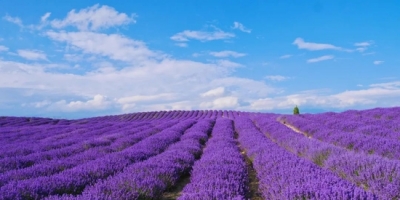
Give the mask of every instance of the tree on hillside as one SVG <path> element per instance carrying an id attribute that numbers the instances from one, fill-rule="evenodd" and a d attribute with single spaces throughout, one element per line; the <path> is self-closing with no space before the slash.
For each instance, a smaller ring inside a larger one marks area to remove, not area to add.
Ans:
<path id="1" fill-rule="evenodd" d="M 295 115 L 300 114 L 299 109 L 297 106 L 298 105 L 296 105 L 293 110 L 293 114 Z"/>

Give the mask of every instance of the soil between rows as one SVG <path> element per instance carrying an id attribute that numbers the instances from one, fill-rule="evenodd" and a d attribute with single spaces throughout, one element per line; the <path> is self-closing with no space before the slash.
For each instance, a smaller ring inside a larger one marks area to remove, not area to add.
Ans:
<path id="1" fill-rule="evenodd" d="M 175 200 L 180 196 L 183 189 L 190 181 L 190 173 L 186 173 L 188 174 L 183 175 L 178 181 L 176 185 L 167 191 L 163 193 L 161 200 Z"/>
<path id="2" fill-rule="evenodd" d="M 247 156 L 246 151 L 243 149 L 238 141 L 238 134 L 236 131 L 234 137 L 236 141 L 236 143 L 242 155 L 245 159 L 245 160 L 247 167 L 249 181 L 248 183 L 249 191 L 247 195 L 246 194 L 246 199 L 255 200 L 263 200 L 262 195 L 259 191 L 259 180 L 258 180 L 256 172 L 253 167 L 251 159 Z"/>

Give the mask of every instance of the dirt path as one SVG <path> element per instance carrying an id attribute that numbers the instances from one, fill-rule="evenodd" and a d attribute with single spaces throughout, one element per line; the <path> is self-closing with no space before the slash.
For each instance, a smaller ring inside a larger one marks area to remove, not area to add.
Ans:
<path id="1" fill-rule="evenodd" d="M 249 182 L 249 192 L 247 196 L 248 199 L 253 200 L 261 200 L 263 199 L 261 194 L 258 189 L 259 187 L 259 181 L 257 177 L 256 171 L 254 169 L 251 161 L 244 151 L 242 154 L 246 157 L 245 158 L 248 170 Z"/>
<path id="2" fill-rule="evenodd" d="M 191 174 L 187 173 L 179 179 L 176 185 L 167 191 L 163 193 L 162 200 L 175 200 L 180 196 L 183 189 L 190 181 L 190 175 Z"/>
<path id="3" fill-rule="evenodd" d="M 303 135 L 308 138 L 312 138 L 312 137 L 308 135 L 304 132 L 300 130 L 296 127 L 286 122 L 285 121 L 278 118 L 277 117 L 277 121 L 289 128 L 294 131 Z"/>
<path id="4" fill-rule="evenodd" d="M 163 193 L 161 200 L 174 200 L 178 199 L 181 195 L 182 191 L 186 185 L 190 183 L 190 172 L 185 173 L 187 174 L 182 175 L 175 185 L 176 186 L 174 186 Z M 214 127 L 215 123 L 214 123 L 210 132 L 209 132 L 207 140 L 202 143 L 201 142 L 202 148 L 201 153 L 199 157 L 196 157 L 196 161 L 200 159 L 203 154 L 204 149 L 206 148 L 206 144 L 212 137 L 212 130 Z M 190 171 L 192 170 L 191 168 Z"/>
<path id="5" fill-rule="evenodd" d="M 247 167 L 249 179 L 249 192 L 246 196 L 247 199 L 252 200 L 263 200 L 261 193 L 260 194 L 258 190 L 259 186 L 259 180 L 258 180 L 256 172 L 253 167 L 251 159 L 248 157 L 245 151 L 241 146 L 237 139 L 238 135 L 235 131 L 235 135 L 234 138 L 238 147 L 239 148 L 241 153 L 245 159 Z M 175 200 L 180 197 L 182 191 L 185 186 L 190 183 L 190 173 L 187 173 L 182 177 L 178 180 L 176 185 L 168 190 L 169 191 L 164 192 L 162 197 L 161 200 Z M 212 135 L 207 139 L 211 139 Z M 206 145 L 204 145 L 203 147 L 203 151 L 204 149 Z"/>
<path id="6" fill-rule="evenodd" d="M 237 139 L 238 138 L 238 134 L 236 131 L 234 137 L 236 141 L 236 143 L 242 155 L 245 159 L 247 167 L 249 182 L 249 192 L 246 196 L 247 199 L 252 200 L 263 200 L 262 196 L 258 189 L 259 187 L 259 180 L 258 180 L 256 172 L 253 167 L 251 159 L 247 156 L 246 152 L 241 146 Z"/>

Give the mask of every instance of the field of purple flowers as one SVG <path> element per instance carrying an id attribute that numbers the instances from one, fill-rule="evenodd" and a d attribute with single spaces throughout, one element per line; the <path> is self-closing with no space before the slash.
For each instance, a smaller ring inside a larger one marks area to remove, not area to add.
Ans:
<path id="1" fill-rule="evenodd" d="M 283 115 L 279 114 L 213 110 L 199 111 L 169 111 L 147 112 L 73 120 L 19 117 L 0 117 L 0 200 L 36 199 L 95 200 L 168 199 L 191 200 L 204 200 L 275 199 L 279 200 L 306 199 L 400 199 L 400 108 L 377 108 L 359 111 L 351 110 L 340 113 L 329 112 L 317 114 Z"/>

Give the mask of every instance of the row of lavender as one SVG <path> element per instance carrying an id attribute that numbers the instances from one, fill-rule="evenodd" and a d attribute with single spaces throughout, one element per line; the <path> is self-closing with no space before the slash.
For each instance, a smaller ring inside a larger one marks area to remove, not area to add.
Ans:
<path id="1" fill-rule="evenodd" d="M 44 160 L 51 160 L 55 158 L 67 157 L 71 154 L 76 153 L 91 148 L 92 146 L 101 145 L 115 140 L 118 136 L 123 135 L 123 133 L 117 134 L 119 133 L 110 134 L 113 132 L 121 130 L 128 130 L 132 128 L 150 128 L 143 125 L 149 124 L 141 122 L 143 123 L 127 124 L 123 125 L 119 124 L 104 124 L 92 123 L 85 126 L 70 126 L 64 130 L 58 126 L 49 126 L 27 127 L 27 129 L 16 134 L 8 134 L 9 137 L 2 137 L 1 140 L 2 145 L 0 146 L 2 152 L 0 160 L 1 171 L 10 169 L 27 167 L 26 165 L 32 165 Z M 20 139 L 16 142 L 12 143 L 9 139 L 13 137 Z"/>
<path id="2" fill-rule="evenodd" d="M 246 164 L 234 137 L 234 132 L 233 121 L 228 119 L 218 119 L 212 132 L 212 138 L 208 141 L 201 159 L 195 163 L 191 172 L 190 183 L 183 189 L 182 194 L 178 199 L 181 200 L 193 200 L 216 199 L 225 199 L 234 200 L 245 199 L 248 192 L 248 174 Z"/>
<path id="3" fill-rule="evenodd" d="M 235 112 L 206 111 L 191 115 L 192 111 L 176 111 L 173 117 L 156 120 L 160 115 L 141 119 L 126 115 L 85 119 L 70 126 L 53 124 L 42 124 L 13 132 L 10 126 L 0 127 L 0 142 L 8 141 L 7 148 L 0 149 L 4 156 L 0 158 L 0 199 L 100 199 L 160 199 L 163 192 L 175 185 L 181 176 L 188 173 L 192 166 L 190 182 L 184 189 L 179 199 L 246 199 L 249 191 L 246 164 L 234 137 L 236 128 L 239 142 L 253 162 L 260 184 L 259 190 L 266 199 L 400 199 L 400 168 L 398 160 L 390 160 L 383 157 L 348 150 L 339 145 L 335 146 L 320 139 L 308 138 L 289 129 L 276 120 L 279 115 Z M 214 119 L 218 119 L 212 131 L 212 138 L 207 142 L 202 157 L 197 161 L 202 151 L 202 146 L 207 139 Z M 18 143 L 26 146 L 24 151 L 18 151 Z M 395 116 L 391 115 L 382 118 L 393 120 Z M 29 144 L 29 140 L 35 141 L 35 144 Z"/>
<path id="4" fill-rule="evenodd" d="M 201 120 L 187 130 L 180 139 L 180 141 L 170 146 L 163 152 L 145 161 L 136 163 L 131 165 L 115 175 L 86 188 L 81 195 L 73 196 L 74 195 L 52 196 L 47 199 L 160 199 L 164 191 L 174 186 L 181 176 L 188 173 L 194 162 L 201 154 L 202 147 L 208 138 L 214 122 L 213 120 Z"/>
<path id="5" fill-rule="evenodd" d="M 181 111 L 177 110 L 179 111 L 162 111 L 146 112 L 142 112 L 131 114 L 119 115 L 118 117 L 114 116 L 112 116 L 100 117 L 100 119 L 109 121 L 110 120 L 118 120 L 122 121 L 131 120 L 145 120 L 145 121 L 161 119 L 169 119 L 194 118 L 219 118 L 221 117 L 233 119 L 236 116 L 240 115 L 241 112 L 236 111 L 218 110 L 203 110 L 185 111 Z"/>
<path id="6" fill-rule="evenodd" d="M 120 121 L 124 122 L 129 121 L 145 120 L 145 121 L 161 119 L 175 119 L 192 117 L 193 118 L 208 118 L 223 117 L 232 119 L 241 114 L 246 114 L 246 112 L 221 110 L 206 110 L 184 111 L 176 110 L 178 111 L 165 111 L 143 112 L 111 116 L 98 117 L 75 120 L 56 119 L 27 117 L 0 117 L 0 127 L 2 127 L 0 133 L 6 130 L 4 127 L 13 126 L 26 126 L 49 125 L 76 125 L 88 123 L 95 121 L 100 122 Z M 397 113 L 399 112 L 400 108 L 391 108 L 389 109 L 374 109 L 362 111 L 347 111 L 339 114 L 330 112 L 314 115 L 303 115 L 311 118 L 315 116 L 321 118 L 319 119 L 335 116 L 336 120 L 346 116 L 352 119 L 351 122 L 345 125 L 354 126 L 359 119 L 365 119 L 367 123 L 374 125 L 382 125 L 376 123 L 382 123 L 384 118 L 386 119 L 399 122 L 400 118 Z M 386 122 L 385 125 L 391 127 L 397 123 Z M 394 129 L 399 130 L 399 126 L 395 126 Z M 340 119 L 339 122 L 343 123 L 345 121 Z M 374 131 L 379 127 L 374 126 Z M 377 119 L 383 119 L 381 120 L 375 120 Z"/>
<path id="7" fill-rule="evenodd" d="M 74 137 L 76 135 L 81 135 L 90 132 L 106 132 L 118 128 L 123 129 L 126 124 L 124 120 L 119 124 L 108 117 L 101 117 L 97 118 L 77 120 L 85 123 L 76 123 L 69 126 L 64 125 L 44 124 L 35 127 L 25 126 L 30 124 L 29 121 L 16 127 L 2 127 L 0 130 L 0 150 L 2 153 L 0 159 L 11 156 L 20 156 L 65 147 L 74 144 L 78 138 Z M 184 119 L 191 118 L 215 118 L 224 114 L 228 117 L 234 117 L 233 111 L 173 111 L 171 112 L 159 112 L 157 113 L 167 114 L 164 116 L 173 116 L 178 115 Z M 143 122 L 137 122 L 136 126 L 146 125 L 151 120 L 143 120 Z M 123 116 L 112 116 L 113 119 L 123 118 Z M 132 116 L 141 116 L 140 112 L 139 114 L 132 114 Z M 90 139 L 94 135 L 86 134 Z M 6 117 L 2 117 L 1 120 L 10 119 Z M 150 112 L 141 115 L 153 114 Z M 158 120 L 152 121 L 155 125 Z M 42 118 L 45 122 L 50 120 Z M 79 138 L 80 141 L 85 138 Z M 19 118 L 10 118 L 13 119 L 21 119 Z M 162 121 L 162 117 L 158 119 Z M 164 119 L 168 121 L 172 119 Z"/>
<path id="8" fill-rule="evenodd" d="M 162 130 L 158 133 L 150 133 L 150 136 L 146 137 L 121 151 L 113 152 L 108 152 L 103 156 L 87 162 L 80 163 L 73 167 L 51 175 L 37 177 L 24 180 L 12 180 L 0 188 L 0 199 L 39 199 L 51 195 L 74 194 L 80 194 L 86 186 L 95 183 L 99 180 L 109 177 L 122 170 L 131 164 L 145 160 L 160 153 L 170 145 L 179 140 L 184 131 L 196 122 L 193 120 L 189 119 L 172 126 L 171 122 L 164 123 L 164 127 L 160 127 Z"/>
<path id="9" fill-rule="evenodd" d="M 367 192 L 348 181 L 340 178 L 328 170 L 323 169 L 306 159 L 301 158 L 294 154 L 290 153 L 273 142 L 264 135 L 253 123 L 249 118 L 243 117 L 235 120 L 236 129 L 239 134 L 239 140 L 246 152 L 253 162 L 253 166 L 256 171 L 259 182 L 259 189 L 265 199 L 376 199 L 374 194 Z M 268 119 L 269 122 L 274 120 L 263 114 L 262 119 Z M 285 134 L 278 130 L 274 130 L 277 135 Z M 293 143 L 296 139 L 290 139 Z"/>
<path id="10" fill-rule="evenodd" d="M 0 150 L 2 153 L 0 159 L 5 158 L 2 166 L 0 166 L 0 172 L 1 172 L 11 169 L 28 167 L 36 163 L 32 160 L 52 159 L 51 152 L 42 155 L 41 152 L 45 152 L 75 145 L 73 149 L 61 151 L 59 156 L 64 156 L 70 152 L 74 153 L 76 148 L 82 149 L 80 145 L 76 144 L 76 141 L 83 141 L 93 137 L 109 131 L 115 131 L 117 128 L 121 130 L 135 127 L 144 126 L 150 122 L 145 120 L 134 124 L 130 124 L 128 128 L 125 120 L 125 122 L 118 123 L 112 120 L 107 121 L 106 117 L 101 118 L 83 119 L 78 121 L 86 123 L 78 123 L 68 126 L 64 125 L 44 124 L 35 127 L 22 125 L 15 127 L 2 127 L 0 130 Z M 177 114 L 184 119 L 191 118 L 199 118 L 198 113 L 202 113 L 201 118 L 214 118 L 225 115 L 233 118 L 234 115 L 232 111 L 227 112 L 227 111 L 173 111 L 171 112 L 157 112 L 162 114 L 167 113 L 167 116 L 176 116 Z M 0 118 L 3 120 L 9 119 L 7 117 Z M 160 120 L 153 121 L 155 125 Z M 136 116 L 140 116 L 140 114 L 131 114 Z M 113 116 L 114 119 L 122 117 Z M 45 122 L 50 121 L 47 119 L 43 119 Z M 150 112 L 144 114 L 144 116 L 150 113 Z M 15 120 L 20 118 L 11 118 Z M 90 147 L 91 141 L 88 141 Z"/>
<path id="11" fill-rule="evenodd" d="M 392 159 L 400 160 L 400 141 L 390 137 L 399 137 L 400 132 L 394 132 L 390 130 L 390 126 L 386 126 L 387 122 L 378 122 L 379 131 L 373 130 L 375 129 L 365 128 L 365 124 L 371 123 L 371 118 L 359 116 L 357 119 L 352 121 L 353 116 L 349 117 L 345 114 L 336 114 L 337 116 L 332 118 L 333 120 L 326 119 L 325 115 L 316 115 L 312 117 L 308 117 L 311 115 L 299 116 L 295 116 L 291 115 L 287 116 L 283 116 L 280 120 L 296 127 L 302 131 L 310 137 L 345 148 L 358 152 L 363 152 L 369 154 L 374 154 Z M 389 119 L 390 124 L 396 125 L 396 123 Z M 370 134 L 365 134 L 365 130 L 369 130 Z M 375 119 L 372 121 L 380 121 L 379 119 Z"/>
<path id="12" fill-rule="evenodd" d="M 280 115 L 270 115 L 270 118 L 263 115 L 255 115 L 252 118 L 261 131 L 269 137 L 273 141 L 280 146 L 293 154 L 313 162 L 321 167 L 334 173 L 339 177 L 375 194 L 381 199 L 400 199 L 400 163 L 396 160 L 392 160 L 379 156 L 362 153 L 358 153 L 312 138 L 305 137 L 301 134 L 295 132 L 277 121 L 276 118 Z"/>
<path id="13" fill-rule="evenodd" d="M 220 110 L 204 110 L 184 111 L 178 110 L 176 111 L 164 111 L 142 112 L 128 114 L 109 116 L 86 118 L 77 120 L 55 119 L 46 118 L 28 117 L 0 117 L 0 127 L 3 127 L 0 131 L 0 137 L 11 131 L 14 132 L 16 131 L 15 127 L 27 126 L 54 125 L 62 126 L 71 125 L 83 125 L 89 123 L 100 123 L 105 122 L 107 123 L 119 121 L 121 122 L 132 121 L 141 121 L 164 120 L 194 118 L 215 118 L 220 117 L 229 118 L 233 119 L 235 116 L 240 115 L 241 112 L 234 111 Z M 20 131 L 25 132 L 26 129 Z"/>
<path id="14" fill-rule="evenodd" d="M 304 115 L 303 118 L 315 121 L 324 124 L 326 127 L 346 132 L 355 132 L 367 135 L 379 136 L 380 137 L 397 140 L 400 139 L 400 108 L 391 108 L 389 109 L 377 108 L 375 109 L 365 110 L 359 111 L 353 110 L 347 111 L 340 113 L 325 113 L 313 115 Z"/>
<path id="15" fill-rule="evenodd" d="M 12 180 L 21 180 L 43 176 L 48 176 L 76 166 L 101 157 L 109 153 L 121 151 L 130 146 L 166 128 L 177 123 L 173 121 L 168 121 L 154 127 L 150 126 L 145 126 L 129 129 L 121 129 L 121 131 L 116 130 L 111 133 L 105 132 L 106 135 L 99 138 L 95 138 L 89 141 L 77 142 L 78 144 L 67 147 L 48 151 L 37 155 L 47 155 L 55 159 L 39 160 L 33 160 L 34 164 L 30 167 L 14 169 L 8 171 L 0 175 L 0 187 Z M 75 148 L 74 153 L 57 157 L 61 152 L 65 152 Z M 22 160 L 25 159 L 30 160 L 29 155 L 20 157 L 17 157 L 11 161 L 18 161 L 18 158 Z M 12 160 L 7 158 L 3 160 Z M 81 152 L 77 151 L 79 150 L 84 150 Z"/>
<path id="16" fill-rule="evenodd" d="M 180 143 L 172 146 L 165 152 L 146 161 L 137 163 L 136 162 L 144 159 L 143 154 L 151 144 L 158 145 L 161 141 L 147 143 L 135 151 L 137 145 L 128 148 L 120 153 L 116 153 L 112 146 L 117 141 L 128 139 L 132 141 L 132 136 L 142 135 L 145 142 L 149 140 L 144 135 L 148 136 L 155 132 L 150 130 L 151 124 L 147 123 L 112 126 L 116 124 L 109 124 L 102 126 L 89 126 L 94 129 L 85 133 L 84 125 L 95 125 L 91 123 L 84 123 L 78 131 L 63 131 L 54 136 L 48 136 L 45 130 L 24 134 L 37 136 L 44 132 L 37 140 L 46 142 L 33 147 L 30 152 L 26 152 L 16 156 L 3 158 L 4 173 L 0 175 L 0 199 L 40 199 L 50 195 L 49 199 L 56 198 L 76 198 L 80 199 L 95 198 L 124 198 L 128 199 L 145 198 L 158 198 L 163 191 L 175 183 L 180 176 L 190 170 L 196 157 L 202 152 L 198 145 L 207 141 L 209 128 L 212 121 L 206 120 L 203 124 L 199 123 L 198 129 L 184 135 Z M 213 133 L 215 137 L 208 147 L 207 153 L 200 163 L 209 164 L 214 155 L 214 150 L 225 147 L 224 151 L 220 151 L 220 155 L 236 155 L 211 166 L 216 170 L 227 164 L 231 164 L 217 183 L 225 182 L 225 191 L 221 192 L 217 190 L 207 194 L 221 198 L 227 193 L 240 197 L 245 195 L 247 184 L 247 175 L 245 163 L 233 138 L 233 121 L 226 119 L 219 119 Z M 129 191 L 136 187 L 137 192 L 122 194 L 125 190 L 114 186 L 123 184 L 127 187 L 127 176 L 133 181 L 130 186 Z M 234 172 L 241 178 L 237 185 L 230 185 L 232 180 L 236 181 L 235 177 L 228 179 L 223 178 Z M 43 144 L 62 141 L 62 145 L 52 145 L 53 148 L 44 148 Z M 209 112 L 203 118 L 218 118 L 217 112 Z M 125 153 L 129 149 L 134 152 L 129 153 L 131 165 L 127 164 L 127 155 L 112 155 Z M 177 122 L 169 121 L 160 128 L 162 130 Z M 185 189 L 186 197 L 195 195 L 191 189 Z M 99 182 L 93 186 L 86 188 L 87 185 L 95 183 L 99 180 L 112 176 L 107 180 Z M 75 143 L 84 139 L 83 134 L 92 140 Z M 144 180 L 153 180 L 146 184 L 138 186 Z M 114 194 L 103 192 L 114 189 Z M 146 134 L 134 133 L 140 130 Z M 123 132 L 126 128 L 132 133 Z M 171 140 L 171 134 L 165 140 Z M 125 159 L 116 161 L 116 157 Z M 230 189 L 239 187 L 238 191 Z M 109 134 L 112 130 L 117 133 Z M 145 152 L 151 157 L 152 153 Z M 71 145 L 69 141 L 76 141 Z M 204 127 L 208 130 L 200 130 Z M 209 174 L 210 178 L 215 174 Z M 119 174 L 113 176 L 114 172 Z M 202 164 L 197 164 L 198 168 Z M 117 172 L 122 170 L 122 174 Z M 78 195 L 73 196 L 67 194 Z"/>
<path id="17" fill-rule="evenodd" d="M 148 129 L 152 126 L 148 125 L 143 126 L 136 124 L 127 124 L 124 126 L 119 127 L 111 126 L 98 126 L 93 129 L 85 129 L 73 132 L 68 132 L 65 138 L 54 137 L 54 140 L 51 136 L 37 141 L 30 139 L 25 142 L 22 142 L 9 145 L 4 145 L 1 147 L 3 154 L 3 158 L 0 159 L 0 172 L 4 172 L 9 170 L 25 168 L 42 162 L 71 156 L 84 151 L 90 148 L 98 146 L 110 145 L 114 141 L 118 139 L 121 140 L 120 136 L 125 136 L 128 130 L 138 131 L 143 129 Z M 64 135 L 63 133 L 59 134 L 56 134 L 52 131 L 43 130 L 43 132 L 35 133 L 35 135 L 48 135 L 49 132 L 59 136 Z M 21 150 L 21 145 L 24 148 Z M 110 134 L 112 133 L 118 133 L 116 134 Z"/>
<path id="18" fill-rule="evenodd" d="M 74 141 L 72 139 L 68 140 L 71 136 L 80 135 L 87 132 L 93 132 L 101 130 L 100 132 L 104 132 L 100 129 L 106 129 L 111 130 L 117 128 L 121 128 L 128 124 L 116 123 L 100 123 L 93 120 L 93 122 L 89 124 L 81 125 L 71 125 L 67 126 L 51 125 L 43 125 L 34 127 L 24 126 L 14 127 L 14 131 L 6 134 L 5 133 L 1 133 L 2 150 L 10 150 L 14 147 L 23 146 L 31 144 L 34 144 L 45 150 L 46 149 L 57 148 L 58 143 L 66 143 L 67 141 L 70 143 Z M 18 151 L 29 153 L 36 152 L 40 149 L 33 149 L 29 152 L 24 149 Z M 146 124 L 142 122 L 143 123 L 132 123 L 132 125 L 140 126 Z M 10 128 L 12 129 L 13 127 L 0 128 L 5 129 Z M 17 152 L 11 152 L 13 156 Z M 2 155 L 3 158 L 6 155 Z M 40 145 L 45 144 L 47 145 Z"/>

